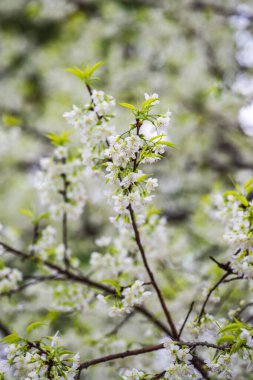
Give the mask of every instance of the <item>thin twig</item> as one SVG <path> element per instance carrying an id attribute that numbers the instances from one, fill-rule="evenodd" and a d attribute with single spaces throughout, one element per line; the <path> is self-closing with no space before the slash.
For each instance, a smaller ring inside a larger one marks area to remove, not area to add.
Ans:
<path id="1" fill-rule="evenodd" d="M 123 327 L 135 314 L 135 312 L 133 312 L 129 314 L 119 323 L 110 331 L 104 336 L 109 337 L 113 335 L 117 334 L 121 327 Z"/>
<path id="2" fill-rule="evenodd" d="M 194 300 L 191 304 L 187 314 L 183 323 L 179 331 L 178 338 L 180 338 L 184 329 L 185 326 L 191 313 L 193 309 L 193 307 L 195 303 Z"/>
<path id="3" fill-rule="evenodd" d="M 68 216 L 66 210 L 64 209 L 62 220 L 62 239 L 64 247 L 64 259 L 65 267 L 68 269 L 70 266 L 70 261 L 68 255 Z M 61 192 L 65 206 L 68 202 L 68 188 L 69 184 L 67 179 L 67 175 L 64 173 L 60 176 L 62 176 L 63 182 L 63 191 Z M 65 158 L 62 160 L 63 164 L 66 164 L 66 160 Z"/>
<path id="4" fill-rule="evenodd" d="M 230 279 L 225 280 L 224 283 L 228 283 L 234 281 L 244 279 L 244 280 L 248 279 L 243 276 L 236 276 L 238 277 L 234 277 Z"/>
<path id="5" fill-rule="evenodd" d="M 235 315 L 235 318 L 239 318 L 244 311 L 248 308 L 252 306 L 253 306 L 253 302 L 250 302 L 248 303 L 241 308 Z"/>
<path id="6" fill-rule="evenodd" d="M 215 284 L 210 290 L 207 295 L 203 304 L 201 310 L 199 314 L 198 321 L 199 324 L 200 322 L 202 317 L 205 312 L 205 308 L 212 294 L 219 286 L 219 285 L 231 274 L 226 272 Z"/>

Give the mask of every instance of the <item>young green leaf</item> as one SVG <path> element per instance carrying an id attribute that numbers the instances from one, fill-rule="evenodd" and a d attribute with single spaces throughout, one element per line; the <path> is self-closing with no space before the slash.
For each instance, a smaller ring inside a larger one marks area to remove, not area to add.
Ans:
<path id="1" fill-rule="evenodd" d="M 126 103 L 122 102 L 124 103 L 119 103 L 119 105 L 121 105 L 123 107 L 134 110 L 137 108 L 133 105 L 128 103 Z"/>
<path id="2" fill-rule="evenodd" d="M 47 324 L 43 322 L 34 322 L 30 324 L 29 324 L 26 329 L 26 332 L 29 333 L 33 330 L 39 327 L 44 326 Z"/>
<path id="3" fill-rule="evenodd" d="M 35 218 L 34 217 L 34 215 L 32 211 L 28 209 L 20 209 L 19 212 L 23 215 L 31 219 Z"/>
<path id="4" fill-rule="evenodd" d="M 18 342 L 20 338 L 18 334 L 14 329 L 12 333 L 12 334 L 9 335 L 0 340 L 1 343 L 6 344 L 12 344 Z"/>

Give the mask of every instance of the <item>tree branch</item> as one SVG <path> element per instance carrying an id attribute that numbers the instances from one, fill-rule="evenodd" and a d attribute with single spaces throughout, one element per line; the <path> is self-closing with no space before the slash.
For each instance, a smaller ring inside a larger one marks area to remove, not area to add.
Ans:
<path id="1" fill-rule="evenodd" d="M 207 295 L 203 304 L 201 310 L 199 314 L 198 321 L 199 324 L 200 322 L 202 317 L 205 312 L 205 308 L 212 294 L 219 286 L 230 274 L 231 273 L 226 272 L 215 284 L 210 290 Z"/>
<path id="2" fill-rule="evenodd" d="M 133 210 L 131 204 L 129 204 L 128 209 L 130 213 L 130 216 L 135 236 L 135 240 L 141 254 L 142 260 L 146 270 L 150 278 L 152 284 L 156 292 L 162 308 L 166 317 L 166 318 L 171 330 L 171 335 L 175 338 L 177 338 L 178 334 L 170 313 L 168 309 L 167 308 L 166 304 L 159 287 L 157 283 L 153 273 L 149 266 L 146 256 L 144 248 L 142 244 L 138 228 L 136 223 L 134 211 Z"/>
<path id="3" fill-rule="evenodd" d="M 140 355 L 148 353 L 157 351 L 163 349 L 165 349 L 163 342 L 162 344 L 145 346 L 139 349 L 131 350 L 129 350 L 122 352 L 114 354 L 108 355 L 95 359 L 81 363 L 79 368 L 80 370 L 87 369 L 88 367 L 102 363 L 113 361 L 118 359 L 122 359 L 127 357 Z M 182 346 L 186 346 L 190 348 L 195 348 L 199 346 L 203 347 L 214 348 L 217 350 L 224 350 L 230 347 L 229 345 L 220 346 L 218 345 L 207 342 L 188 342 L 174 341 L 175 344 Z"/>
<path id="4" fill-rule="evenodd" d="M 194 301 L 193 301 L 190 306 L 189 310 L 183 323 L 179 331 L 178 338 L 180 338 L 184 329 L 185 326 L 192 311 L 193 307 L 195 303 Z"/>

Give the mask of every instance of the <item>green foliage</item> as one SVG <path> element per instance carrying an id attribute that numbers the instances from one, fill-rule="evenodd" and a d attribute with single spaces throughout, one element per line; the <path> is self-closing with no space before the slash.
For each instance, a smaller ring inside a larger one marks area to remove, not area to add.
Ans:
<path id="1" fill-rule="evenodd" d="M 124 103 L 119 103 L 120 106 L 121 104 L 121 106 L 132 110 L 136 110 L 136 107 L 134 105 L 127 103 L 122 102 Z"/>
<path id="2" fill-rule="evenodd" d="M 47 134 L 47 136 L 50 140 L 53 145 L 58 146 L 64 146 L 65 144 L 70 142 L 69 137 L 71 134 L 71 132 L 67 131 L 66 131 L 59 134 L 57 134 L 53 132 Z"/>
<path id="3" fill-rule="evenodd" d="M 86 85 L 90 85 L 95 81 L 99 80 L 99 77 L 94 77 L 93 74 L 96 70 L 104 64 L 104 63 L 105 62 L 101 61 L 90 67 L 90 65 L 88 64 L 82 68 L 75 66 L 73 68 L 69 68 L 65 70 L 73 74 L 82 80 Z"/>
<path id="4" fill-rule="evenodd" d="M 118 296 L 121 296 L 121 288 L 122 290 L 120 283 L 117 281 L 109 279 L 106 279 L 102 281 L 101 282 L 109 285 L 115 288 L 115 290 Z"/>
<path id="5" fill-rule="evenodd" d="M 246 346 L 246 342 L 245 339 L 241 339 L 240 334 L 241 336 L 242 329 L 248 330 L 248 331 L 252 332 L 252 331 L 248 326 L 244 324 L 240 321 L 236 319 L 235 320 L 235 321 L 227 325 L 223 328 L 221 328 L 219 332 L 221 336 L 217 339 L 217 343 L 220 344 L 228 344 L 231 346 L 229 350 L 230 350 L 231 355 L 232 354 L 238 351 L 242 346 Z"/>
<path id="6" fill-rule="evenodd" d="M 20 214 L 21 214 L 29 218 L 34 225 L 37 225 L 42 221 L 49 218 L 49 213 L 48 212 L 44 212 L 38 215 L 35 214 L 32 210 L 28 209 L 25 209 L 23 208 L 19 210 Z"/>
<path id="7" fill-rule="evenodd" d="M 4 113 L 2 117 L 3 124 L 8 127 L 14 126 L 18 126 L 22 124 L 22 122 L 21 118 L 15 116 L 7 113 Z"/>
<path id="8" fill-rule="evenodd" d="M 35 329 L 39 328 L 38 327 L 44 326 L 47 324 L 43 322 L 34 322 L 30 324 L 29 324 L 26 329 L 26 332 L 29 333 Z"/>
<path id="9" fill-rule="evenodd" d="M 12 333 L 9 335 L 8 335 L 2 339 L 1 338 L 0 342 L 6 345 L 13 344 L 18 342 L 22 339 L 19 335 L 15 330 L 12 330 Z"/>

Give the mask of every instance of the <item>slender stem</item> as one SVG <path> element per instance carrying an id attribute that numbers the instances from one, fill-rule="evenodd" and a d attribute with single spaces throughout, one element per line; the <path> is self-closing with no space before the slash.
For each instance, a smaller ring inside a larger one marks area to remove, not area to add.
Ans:
<path id="1" fill-rule="evenodd" d="M 207 295 L 203 304 L 201 310 L 199 314 L 198 321 L 199 324 L 200 322 L 202 317 L 205 312 L 205 308 L 213 292 L 218 288 L 220 284 L 224 282 L 224 281 L 231 273 L 226 272 L 215 284 L 210 290 Z"/>
<path id="2" fill-rule="evenodd" d="M 39 226 L 37 223 L 34 225 L 33 236 L 32 241 L 32 245 L 31 249 L 30 254 L 33 255 L 35 254 L 34 247 L 34 246 L 36 243 L 38 239 L 39 235 Z"/>
<path id="3" fill-rule="evenodd" d="M 112 361 L 117 359 L 121 359 L 132 356 L 135 356 L 159 350 L 164 349 L 164 344 L 161 344 L 157 345 L 152 345 L 141 348 L 140 349 L 130 350 L 123 352 L 118 353 L 105 356 L 95 359 L 81 363 L 80 366 L 81 369 L 86 369 L 91 366 L 98 364 L 107 362 Z"/>
<path id="4" fill-rule="evenodd" d="M 193 307 L 195 303 L 194 300 L 191 304 L 187 314 L 183 323 L 179 331 L 178 338 L 180 338 L 184 329 L 185 326 L 192 311 Z"/>
<path id="5" fill-rule="evenodd" d="M 146 270 L 150 278 L 152 284 L 156 292 L 162 308 L 166 317 L 168 323 L 170 327 L 172 337 L 177 338 L 178 336 L 177 330 L 175 326 L 170 313 L 167 307 L 164 299 L 160 289 L 157 283 L 153 273 L 148 263 L 148 262 L 144 248 L 141 241 L 140 235 L 135 218 L 135 214 L 130 203 L 128 207 L 130 214 L 131 220 L 135 236 L 135 240 L 141 254 L 142 260 Z"/>
<path id="6" fill-rule="evenodd" d="M 248 303 L 242 307 L 241 308 L 235 315 L 235 318 L 239 318 L 244 311 L 248 308 L 253 306 L 253 302 L 249 302 L 251 303 Z"/>
<path id="7" fill-rule="evenodd" d="M 70 267 L 70 263 L 68 255 L 68 218 L 66 210 L 64 210 L 62 221 L 62 239 L 64 247 L 64 259 L 65 267 L 68 269 Z M 62 174 L 63 184 L 63 189 L 62 194 L 65 205 L 68 203 L 68 187 L 69 185 L 66 174 L 64 173 Z M 65 158 L 62 160 L 63 164 L 66 164 L 66 160 Z"/>
<path id="8" fill-rule="evenodd" d="M 136 314 L 133 312 L 129 314 L 122 320 L 122 321 L 115 326 L 112 330 L 105 334 L 105 337 L 109 337 L 113 335 L 117 334 L 121 327 L 122 327 Z"/>
<path id="9" fill-rule="evenodd" d="M 91 102 L 94 109 L 95 108 L 95 104 L 93 99 L 92 96 L 92 87 L 88 84 L 86 84 L 86 87 L 88 91 L 91 98 Z M 103 117 L 103 115 L 99 115 L 99 113 L 95 111 L 98 121 L 100 121 Z"/>
<path id="10" fill-rule="evenodd" d="M 157 351 L 165 348 L 163 343 L 161 344 L 145 346 L 139 349 L 129 350 L 122 352 L 108 355 L 84 362 L 80 364 L 79 370 L 87 369 L 88 367 L 102 363 L 113 361 L 119 359 L 121 359 L 132 356 L 135 356 L 148 353 Z M 204 347 L 214 348 L 217 350 L 224 350 L 229 348 L 231 346 L 227 345 L 221 346 L 207 342 L 179 342 L 175 341 L 174 343 L 175 343 L 181 346 L 186 346 L 190 348 L 195 348 L 199 346 Z"/>

